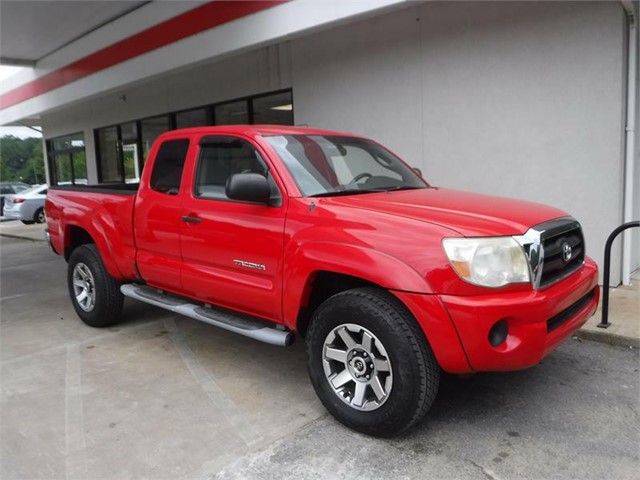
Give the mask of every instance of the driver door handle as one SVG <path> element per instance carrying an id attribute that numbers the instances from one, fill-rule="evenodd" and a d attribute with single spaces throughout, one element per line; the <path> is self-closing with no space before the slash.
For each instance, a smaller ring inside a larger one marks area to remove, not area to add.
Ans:
<path id="1" fill-rule="evenodd" d="M 182 220 L 186 223 L 197 224 L 201 222 L 203 220 L 199 218 L 194 216 L 184 215 L 186 216 L 182 216 Z"/>

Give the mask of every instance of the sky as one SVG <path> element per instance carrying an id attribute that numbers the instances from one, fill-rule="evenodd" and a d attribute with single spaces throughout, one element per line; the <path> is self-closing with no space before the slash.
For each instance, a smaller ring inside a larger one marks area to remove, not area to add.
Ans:
<path id="1" fill-rule="evenodd" d="M 0 137 L 7 135 L 12 135 L 20 138 L 37 137 L 41 137 L 41 134 L 33 130 L 26 127 L 8 127 L 0 126 Z M 0 66 L 0 83 L 5 79 L 24 69 L 24 67 Z"/>

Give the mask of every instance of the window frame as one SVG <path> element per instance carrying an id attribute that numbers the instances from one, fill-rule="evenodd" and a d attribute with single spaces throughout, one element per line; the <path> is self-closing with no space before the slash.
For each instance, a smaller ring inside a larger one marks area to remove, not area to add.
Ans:
<path id="1" fill-rule="evenodd" d="M 142 151 L 141 120 L 135 120 L 133 121 L 126 121 L 114 124 L 104 126 L 94 129 L 94 147 L 96 159 L 98 182 L 100 184 L 112 185 L 117 184 L 126 184 L 124 164 L 124 155 L 121 124 L 135 123 L 137 135 L 135 143 L 139 153 L 138 158 L 138 168 L 141 176 L 144 163 L 142 160 Z M 102 157 L 100 149 L 99 136 L 99 132 L 102 130 L 116 127 L 117 143 L 117 159 L 118 163 L 117 167 L 119 179 L 118 181 L 114 181 L 104 182 L 102 176 Z"/>
<path id="2" fill-rule="evenodd" d="M 51 185 L 58 185 L 58 173 L 56 167 L 55 157 L 58 155 L 68 155 L 71 178 L 71 184 L 76 186 L 76 177 L 73 162 L 73 153 L 84 153 L 85 157 L 85 170 L 87 162 L 86 153 L 86 144 L 84 131 L 79 131 L 68 134 L 44 139 L 47 153 L 47 162 L 49 170 L 50 182 Z M 58 150 L 54 149 L 55 141 L 76 136 L 82 136 L 83 147 L 70 147 Z"/>
<path id="3" fill-rule="evenodd" d="M 197 194 L 198 179 L 201 171 L 202 161 L 202 152 L 209 142 L 205 139 L 220 137 L 237 139 L 246 143 L 254 149 L 258 154 L 257 161 L 265 170 L 267 180 L 272 179 L 278 194 L 278 197 L 272 195 L 269 200 L 270 203 L 263 205 L 267 207 L 280 208 L 284 205 L 283 189 L 279 184 L 273 168 L 268 161 L 265 153 L 258 145 L 246 138 L 230 134 L 206 135 L 200 138 L 197 143 L 198 151 L 196 158 L 196 164 L 193 170 L 192 185 L 190 194 L 193 199 L 197 200 L 229 202 L 238 204 L 257 205 L 253 202 L 231 199 L 226 196 L 222 197 L 204 197 Z"/>
<path id="4" fill-rule="evenodd" d="M 189 153 L 192 143 L 192 139 L 189 137 L 171 137 L 166 139 L 159 145 L 154 161 L 153 169 L 151 171 L 149 175 L 148 186 L 151 191 L 165 195 L 176 196 L 180 195 L 183 180 L 185 173 L 185 169 Z M 177 191 L 173 193 L 169 191 L 165 191 L 159 190 L 152 185 L 154 180 L 153 175 L 158 164 L 159 155 L 161 152 L 163 146 L 171 142 L 186 142 L 186 146 L 180 178 L 178 184 Z"/>

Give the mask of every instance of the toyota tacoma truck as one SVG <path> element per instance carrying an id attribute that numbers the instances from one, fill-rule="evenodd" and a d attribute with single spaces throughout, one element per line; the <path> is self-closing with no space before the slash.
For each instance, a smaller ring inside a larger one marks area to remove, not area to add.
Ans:
<path id="1" fill-rule="evenodd" d="M 597 266 L 586 254 L 582 226 L 565 212 L 539 204 L 434 187 L 389 150 L 362 136 L 309 128 L 252 125 L 207 127 L 171 131 L 160 136 L 152 148 L 138 184 L 51 187 L 46 203 L 47 233 L 52 249 L 68 261 L 67 283 L 71 301 L 79 317 L 91 327 L 104 327 L 117 322 L 125 296 L 270 344 L 288 346 L 297 335 L 305 339 L 311 383 L 327 410 L 348 427 L 375 436 L 398 436 L 424 417 L 436 397 L 441 371 L 456 374 L 523 369 L 535 365 L 594 314 L 599 298 Z"/>

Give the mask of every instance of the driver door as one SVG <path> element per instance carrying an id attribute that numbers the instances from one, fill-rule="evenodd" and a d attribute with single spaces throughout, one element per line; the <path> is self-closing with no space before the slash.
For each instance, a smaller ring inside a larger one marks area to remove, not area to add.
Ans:
<path id="1" fill-rule="evenodd" d="M 279 188 L 271 176 L 263 156 L 255 145 L 244 139 L 231 136 L 208 136 L 201 140 L 196 165 L 190 174 L 193 179 L 193 189 L 183 199 L 181 228 L 182 272 L 182 286 L 186 293 L 203 301 L 277 321 L 281 319 L 282 294 L 280 278 L 282 273 L 285 214 Z M 249 172 L 267 175 L 272 185 L 272 206 L 230 200 L 225 194 L 225 183 L 232 174 Z"/>

